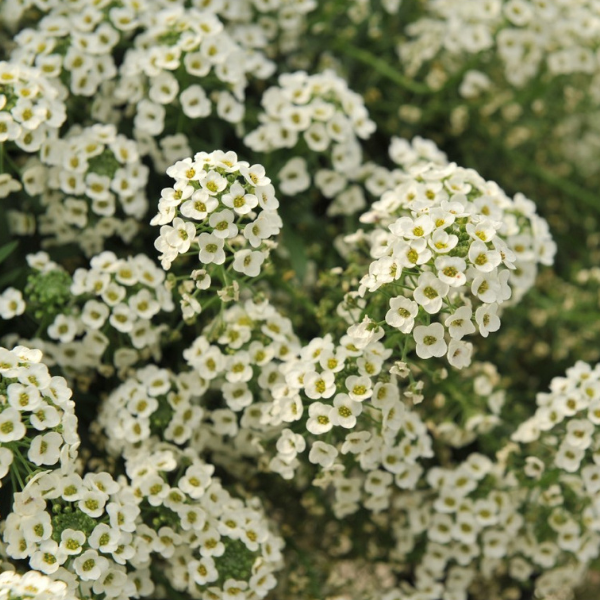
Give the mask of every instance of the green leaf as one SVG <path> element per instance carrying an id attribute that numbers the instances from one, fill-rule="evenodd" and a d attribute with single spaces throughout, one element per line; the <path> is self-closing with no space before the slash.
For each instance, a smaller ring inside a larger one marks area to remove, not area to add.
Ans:
<path id="1" fill-rule="evenodd" d="M 0 278 L 0 290 L 2 290 L 7 286 L 14 283 L 18 279 L 22 272 L 22 269 L 14 269 L 10 271 L 2 274 Z"/>
<path id="2" fill-rule="evenodd" d="M 17 247 L 19 243 L 17 239 L 14 241 L 9 243 L 4 245 L 5 246 L 0 247 L 0 263 L 2 263 Z"/>

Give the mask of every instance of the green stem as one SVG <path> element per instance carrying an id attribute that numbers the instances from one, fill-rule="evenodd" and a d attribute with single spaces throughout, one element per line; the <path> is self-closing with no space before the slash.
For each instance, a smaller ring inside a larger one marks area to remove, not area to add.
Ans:
<path id="1" fill-rule="evenodd" d="M 419 83 L 401 74 L 399 70 L 400 66 L 396 67 L 383 60 L 378 58 L 366 50 L 353 46 L 345 41 L 334 45 L 334 49 L 367 65 L 384 77 L 395 83 L 401 87 L 413 93 L 422 95 L 435 93 L 428 86 Z"/>

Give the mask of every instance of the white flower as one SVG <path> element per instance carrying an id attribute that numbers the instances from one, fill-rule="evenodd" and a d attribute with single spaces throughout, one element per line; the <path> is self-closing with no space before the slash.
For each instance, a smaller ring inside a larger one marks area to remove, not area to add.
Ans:
<path id="1" fill-rule="evenodd" d="M 361 323 L 350 326 L 347 331 L 347 335 L 351 338 L 356 349 L 362 350 L 372 343 L 376 342 L 384 336 L 384 330 L 378 326 L 366 315 Z"/>
<path id="2" fill-rule="evenodd" d="M 335 375 L 331 372 L 318 373 L 314 371 L 310 371 L 304 375 L 303 383 L 305 394 L 311 399 L 329 398 L 336 392 Z"/>
<path id="3" fill-rule="evenodd" d="M 457 236 L 449 233 L 443 229 L 436 229 L 428 241 L 428 245 L 438 254 L 442 254 L 450 252 L 454 248 L 455 248 L 459 241 Z"/>
<path id="4" fill-rule="evenodd" d="M 109 319 L 110 324 L 117 330 L 123 333 L 127 333 L 133 330 L 135 319 L 136 321 L 136 313 L 126 305 L 121 303 L 116 306 L 112 309 L 112 313 Z"/>
<path id="5" fill-rule="evenodd" d="M 447 353 L 447 345 L 444 339 L 444 328 L 442 324 L 438 323 L 434 323 L 428 326 L 418 326 L 414 328 L 413 335 L 417 344 L 416 348 L 416 352 L 419 357 L 425 359 L 432 357 L 440 357 Z"/>
<path id="6" fill-rule="evenodd" d="M 177 217 L 173 220 L 172 225 L 173 226 L 165 225 L 161 228 L 160 233 L 161 235 L 171 247 L 176 249 L 178 253 L 182 254 L 188 251 L 196 235 L 196 230 L 194 224 L 185 221 Z"/>
<path id="7" fill-rule="evenodd" d="M 594 430 L 594 426 L 590 421 L 581 419 L 572 419 L 567 424 L 566 435 L 564 439 L 565 443 L 575 448 L 587 449 L 592 442 L 592 437 Z"/>
<path id="8" fill-rule="evenodd" d="M 422 215 L 415 219 L 408 217 L 401 217 L 396 222 L 389 226 L 390 231 L 395 235 L 407 239 L 426 238 L 431 234 L 434 229 L 434 223 L 429 215 Z"/>
<path id="9" fill-rule="evenodd" d="M 72 342 L 77 333 L 77 321 L 72 317 L 61 314 L 58 314 L 53 323 L 48 327 L 47 332 L 50 337 L 64 343 Z"/>
<path id="10" fill-rule="evenodd" d="M 88 300 L 85 305 L 80 316 L 82 322 L 85 326 L 95 330 L 100 329 L 104 324 L 110 313 L 110 310 L 106 304 L 93 300 Z"/>
<path id="11" fill-rule="evenodd" d="M 215 196 L 221 192 L 226 188 L 228 183 L 227 179 L 220 174 L 215 171 L 211 170 L 202 178 L 200 182 L 202 187 L 206 192 L 212 196 Z"/>
<path id="12" fill-rule="evenodd" d="M 226 209 L 221 211 L 212 213 L 209 218 L 209 223 L 213 230 L 212 234 L 217 238 L 224 239 L 235 237 L 238 232 L 237 224 L 233 223 L 235 216 L 231 210 Z"/>
<path id="13" fill-rule="evenodd" d="M 148 100 L 144 99 L 137 104 L 137 110 L 134 122 L 134 126 L 136 130 L 142 131 L 150 135 L 155 136 L 159 135 L 164 131 L 165 108 Z"/>
<path id="14" fill-rule="evenodd" d="M 60 451 L 63 444 L 63 438 L 61 434 L 57 432 L 50 432 L 43 435 L 39 435 L 34 438 L 28 451 L 28 459 L 38 466 L 47 465 L 55 465 L 60 459 Z"/>
<path id="15" fill-rule="evenodd" d="M 4 112 L 0 112 L 0 143 L 7 141 L 14 141 L 19 138 L 22 132 L 21 126 L 17 123 L 9 113 Z M 8 179 L 12 180 L 12 177 L 8 174 L 4 174 Z"/>
<path id="16" fill-rule="evenodd" d="M 264 186 L 270 184 L 271 182 L 270 178 L 267 177 L 263 165 L 256 164 L 249 167 L 244 165 L 240 165 L 240 172 L 244 177 L 249 184 L 256 186 Z"/>
<path id="17" fill-rule="evenodd" d="M 83 546 L 86 540 L 85 534 L 81 530 L 66 529 L 61 532 L 61 539 L 60 548 L 68 555 L 76 555 L 81 553 L 83 549 Z"/>
<path id="18" fill-rule="evenodd" d="M 414 290 L 413 295 L 416 302 L 422 306 L 430 314 L 435 314 L 439 312 L 443 303 L 443 299 L 447 294 L 449 290 L 449 286 L 432 273 L 426 272 L 419 277 L 418 283 L 418 287 Z"/>
<path id="19" fill-rule="evenodd" d="M 190 219 L 202 221 L 219 206 L 218 200 L 214 197 L 210 195 L 204 190 L 197 190 L 192 193 L 191 199 L 184 201 L 180 208 L 181 214 Z"/>
<path id="20" fill-rule="evenodd" d="M 482 273 L 474 277 L 471 286 L 471 292 L 483 302 L 490 304 L 500 299 L 501 291 L 501 285 L 496 272 L 491 272 L 489 273 Z"/>
<path id="21" fill-rule="evenodd" d="M 463 306 L 459 308 L 444 321 L 444 325 L 448 328 L 449 333 L 454 340 L 461 340 L 464 336 L 475 332 L 476 330 L 475 326 L 472 322 L 472 309 L 468 306 Z"/>
<path id="22" fill-rule="evenodd" d="M 24 313 L 26 306 L 26 304 L 23 299 L 21 291 L 11 287 L 8 287 L 0 296 L 0 318 L 7 320 L 11 319 Z"/>
<path id="23" fill-rule="evenodd" d="M 261 267 L 266 257 L 265 253 L 258 251 L 252 251 L 247 249 L 237 251 L 234 255 L 234 260 L 232 266 L 234 270 L 250 277 L 255 277 L 259 275 Z"/>
<path id="24" fill-rule="evenodd" d="M 179 97 L 184 114 L 191 119 L 195 119 L 208 116 L 211 112 L 211 103 L 202 87 L 196 84 L 190 86 L 181 93 Z"/>
<path id="25" fill-rule="evenodd" d="M 215 566 L 214 560 L 209 556 L 205 556 L 198 560 L 191 560 L 187 567 L 190 578 L 198 585 L 202 585 L 203 586 L 218 579 L 219 574 Z"/>
<path id="26" fill-rule="evenodd" d="M 470 365 L 471 363 L 471 358 L 473 350 L 473 344 L 454 339 L 449 342 L 447 356 L 449 364 L 458 369 L 461 369 Z"/>
<path id="27" fill-rule="evenodd" d="M 437 271 L 437 277 L 444 283 L 452 287 L 460 287 L 466 283 L 466 276 L 464 272 L 466 269 L 466 263 L 462 258 L 458 257 L 441 256 L 436 259 L 435 264 Z"/>
<path id="28" fill-rule="evenodd" d="M 278 217 L 274 214 L 262 212 L 258 217 L 258 218 L 244 227 L 243 234 L 252 247 L 256 248 L 260 246 L 264 240 L 275 235 L 279 232 L 280 228 Z"/>
<path id="29" fill-rule="evenodd" d="M 221 200 L 225 206 L 231 209 L 236 213 L 240 215 L 247 214 L 258 205 L 258 198 L 253 194 L 248 194 L 242 185 L 236 181 L 230 187 L 227 194 L 223 194 Z"/>
<path id="30" fill-rule="evenodd" d="M 371 397 L 373 393 L 371 377 L 366 376 L 348 376 L 345 380 L 345 386 L 348 391 L 348 395 L 353 401 L 360 402 Z"/>
<path id="31" fill-rule="evenodd" d="M 475 317 L 477 323 L 479 327 L 480 334 L 484 337 L 488 336 L 490 332 L 496 332 L 500 327 L 500 320 L 497 315 L 498 305 L 494 302 L 493 304 L 481 306 L 476 310 Z"/>
<path id="32" fill-rule="evenodd" d="M 557 452 L 554 459 L 554 463 L 558 468 L 563 469 L 569 473 L 573 473 L 577 471 L 585 454 L 585 449 L 578 447 L 573 447 L 565 441 L 562 443 Z"/>
<path id="33" fill-rule="evenodd" d="M 21 420 L 21 416 L 20 412 L 11 407 L 7 407 L 0 414 L 0 443 L 6 443 L 22 439 L 25 435 L 26 429 Z"/>
<path id="34" fill-rule="evenodd" d="M 93 518 L 97 518 L 101 516 L 104 510 L 106 499 L 104 494 L 97 491 L 85 490 L 80 494 L 80 498 L 77 504 L 80 510 Z"/>
<path id="35" fill-rule="evenodd" d="M 493 271 L 502 262 L 502 258 L 500 252 L 493 250 L 489 250 L 484 242 L 477 240 L 472 243 L 469 249 L 468 258 L 477 270 L 486 273 Z"/>
<path id="36" fill-rule="evenodd" d="M 100 578 L 105 571 L 109 568 L 109 561 L 105 558 L 98 555 L 97 551 L 90 549 L 78 557 L 73 562 L 73 567 L 77 575 L 84 581 L 94 581 Z"/>
<path id="37" fill-rule="evenodd" d="M 29 411 L 33 412 L 42 404 L 42 399 L 39 390 L 35 387 L 31 385 L 26 386 L 16 382 L 9 385 L 7 388 L 8 403 L 17 410 L 22 411 Z"/>
<path id="38" fill-rule="evenodd" d="M 326 469 L 330 468 L 333 464 L 338 454 L 337 449 L 333 446 L 320 441 L 318 441 L 313 443 L 309 455 L 309 461 L 313 464 L 317 464 Z"/>
<path id="39" fill-rule="evenodd" d="M 307 430 L 315 435 L 319 435 L 328 431 L 332 428 L 333 423 L 331 419 L 332 407 L 316 401 L 309 406 L 309 418 L 306 424 Z"/>
<path id="40" fill-rule="evenodd" d="M 202 263 L 207 264 L 213 263 L 218 265 L 225 263 L 224 239 L 208 233 L 201 233 L 198 237 L 197 241 L 199 248 L 199 259 Z"/>
<path id="41" fill-rule="evenodd" d="M 390 308 L 386 313 L 385 320 L 389 325 L 398 329 L 403 333 L 407 334 L 411 332 L 414 325 L 414 319 L 418 313 L 418 307 L 417 303 L 410 299 L 403 296 L 399 296 L 390 300 L 389 304 Z"/>
<path id="42" fill-rule="evenodd" d="M 307 164 L 305 159 L 300 157 L 294 157 L 288 161 L 280 171 L 279 176 L 280 181 L 279 188 L 284 194 L 292 196 L 307 189 L 310 185 L 310 176 L 307 169 Z"/>
<path id="43" fill-rule="evenodd" d="M 362 413 L 362 404 L 353 400 L 346 394 L 342 393 L 335 395 L 333 407 L 329 416 L 333 425 L 338 425 L 351 430 L 356 424 L 356 417 Z"/>
<path id="44" fill-rule="evenodd" d="M 293 433 L 292 430 L 286 428 L 281 433 L 276 445 L 278 453 L 286 462 L 291 462 L 299 452 L 303 452 L 306 447 L 306 442 L 302 435 Z"/>
<path id="45" fill-rule="evenodd" d="M 63 563 L 67 560 L 68 556 L 58 545 L 54 540 L 46 540 L 39 546 L 39 550 L 33 553 L 30 560 L 30 566 L 46 574 L 51 574 L 56 572 Z"/>
<path id="46" fill-rule="evenodd" d="M 2 173 L 0 176 L 0 199 L 8 197 L 12 192 L 18 191 L 22 189 L 22 186 L 20 182 L 7 173 Z M 1 117 L 3 113 L 0 113 L 0 117 Z M 1 127 L 1 120 L 0 125 Z M 0 135 L 1 137 L 1 130 Z"/>

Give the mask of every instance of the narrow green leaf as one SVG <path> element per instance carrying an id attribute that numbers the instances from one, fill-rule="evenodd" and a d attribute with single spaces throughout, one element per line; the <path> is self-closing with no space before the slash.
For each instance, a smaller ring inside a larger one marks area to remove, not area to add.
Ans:
<path id="1" fill-rule="evenodd" d="M 19 242 L 16 240 L 5 245 L 0 248 L 0 264 L 17 248 Z"/>

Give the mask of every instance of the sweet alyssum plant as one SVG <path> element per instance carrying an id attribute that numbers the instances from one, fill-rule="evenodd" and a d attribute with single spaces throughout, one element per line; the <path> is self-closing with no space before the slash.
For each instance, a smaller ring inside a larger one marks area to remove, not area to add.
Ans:
<path id="1" fill-rule="evenodd" d="M 496 83 L 508 94 L 552 77 L 593 71 L 588 2 L 579 2 L 579 35 L 568 38 L 556 24 L 544 37 L 534 21 L 554 22 L 564 11 L 564 2 L 491 1 L 459 11 L 443 1 L 413 9 L 400 2 L 317 3 L 310 0 L 74 1 L 9 0 L 1 7 L 0 116 L 0 232 L 0 442 L 0 598 L 257 600 L 263 598 L 418 600 L 568 598 L 600 553 L 599 472 L 600 373 L 582 360 L 535 393 L 537 407 L 520 402 L 510 377 L 493 363 L 524 306 L 546 306 L 535 292 L 537 275 L 548 271 L 562 250 L 536 201 L 515 190 L 509 172 L 499 185 L 452 153 L 452 144 L 387 132 L 394 120 L 380 91 L 343 61 L 343 55 L 371 61 L 374 72 L 424 94 L 416 78 L 432 64 L 424 110 L 444 111 L 455 125 L 460 107 L 435 101 L 436 68 L 456 85 L 467 104 L 494 88 L 486 75 L 473 69 L 468 56 L 485 51 Z M 352 30 L 378 44 L 388 23 L 403 15 L 407 19 L 395 42 L 406 76 L 360 49 L 328 44 L 328 16 L 345 21 L 339 40 Z M 332 46 L 316 61 L 315 47 Z M 398 114 L 416 116 L 407 103 Z"/>

